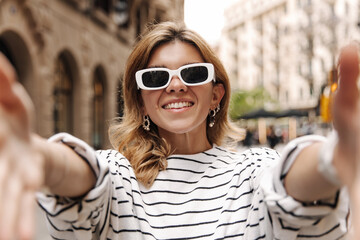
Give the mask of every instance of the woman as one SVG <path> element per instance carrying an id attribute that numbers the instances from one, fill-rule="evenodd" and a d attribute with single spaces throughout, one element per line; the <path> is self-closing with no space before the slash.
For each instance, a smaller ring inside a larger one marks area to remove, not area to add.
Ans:
<path id="1" fill-rule="evenodd" d="M 21 89 L 15 81 L 15 76 L 7 61 L 2 58 L 0 64 L 0 127 L 0 228 L 0 239 L 7 239 L 15 234 L 24 239 L 31 235 L 31 203 L 33 192 L 45 187 L 37 196 L 40 207 L 45 211 L 51 236 L 56 239 L 290 239 L 309 237 L 320 239 L 340 239 L 347 232 L 348 198 L 345 191 L 340 190 L 339 181 L 351 187 L 358 175 L 355 170 L 356 134 L 358 118 L 356 81 L 357 73 L 357 58 L 353 46 L 344 51 L 340 64 L 341 86 L 335 104 L 335 125 L 339 133 L 339 142 L 326 151 L 334 154 L 328 157 L 323 154 L 324 139 L 316 136 L 298 139 L 288 145 L 281 160 L 276 152 L 267 148 L 251 149 L 243 153 L 236 153 L 221 147 L 223 138 L 236 131 L 227 120 L 230 90 L 229 80 L 221 63 L 201 37 L 180 25 L 172 23 L 163 23 L 155 26 L 138 42 L 128 60 L 123 83 L 125 106 L 123 119 L 110 129 L 111 139 L 115 150 L 96 151 L 80 140 L 63 132 L 46 141 L 30 132 L 31 108 Z M 318 171 L 319 153 L 321 166 L 325 164 L 325 170 Z M 337 174 L 327 170 L 336 169 Z"/>

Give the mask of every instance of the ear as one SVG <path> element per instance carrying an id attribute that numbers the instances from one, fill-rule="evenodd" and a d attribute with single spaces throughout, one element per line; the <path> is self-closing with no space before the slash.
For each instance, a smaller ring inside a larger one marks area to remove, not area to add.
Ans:
<path id="1" fill-rule="evenodd" d="M 225 91 L 224 87 L 222 83 L 218 83 L 213 86 L 213 96 L 211 102 L 211 108 L 216 108 L 220 103 L 225 93 Z"/>

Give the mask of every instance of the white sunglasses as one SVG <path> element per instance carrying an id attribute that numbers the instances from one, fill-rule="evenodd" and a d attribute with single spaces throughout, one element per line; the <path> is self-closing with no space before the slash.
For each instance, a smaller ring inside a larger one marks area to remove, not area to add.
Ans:
<path id="1" fill-rule="evenodd" d="M 173 76 L 178 76 L 181 81 L 187 86 L 195 86 L 202 85 L 215 80 L 214 73 L 214 66 L 210 63 L 195 63 L 182 66 L 176 70 L 172 70 L 165 68 L 150 68 L 137 71 L 135 75 L 136 80 L 138 89 L 151 90 L 157 90 L 165 88 L 169 85 Z"/>

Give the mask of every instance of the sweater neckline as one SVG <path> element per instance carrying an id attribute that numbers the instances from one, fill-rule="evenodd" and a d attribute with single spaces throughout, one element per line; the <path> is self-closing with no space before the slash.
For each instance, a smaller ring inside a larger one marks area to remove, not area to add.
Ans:
<path id="1" fill-rule="evenodd" d="M 205 154 L 205 155 L 208 154 L 213 154 L 218 150 L 215 148 L 219 148 L 219 146 L 215 144 L 213 144 L 211 148 L 207 150 L 196 153 L 190 154 L 182 154 L 178 153 L 176 154 L 172 154 L 168 157 L 194 157 Z"/>

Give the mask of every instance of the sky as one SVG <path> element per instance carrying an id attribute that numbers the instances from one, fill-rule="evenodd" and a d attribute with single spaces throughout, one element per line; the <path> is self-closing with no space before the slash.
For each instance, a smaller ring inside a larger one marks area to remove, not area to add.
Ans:
<path id="1" fill-rule="evenodd" d="M 206 39 L 212 45 L 216 43 L 220 37 L 222 28 L 224 23 L 224 9 L 235 0 L 185 0 L 184 13 L 184 19 L 187 26 L 191 29 L 196 31 Z"/>

